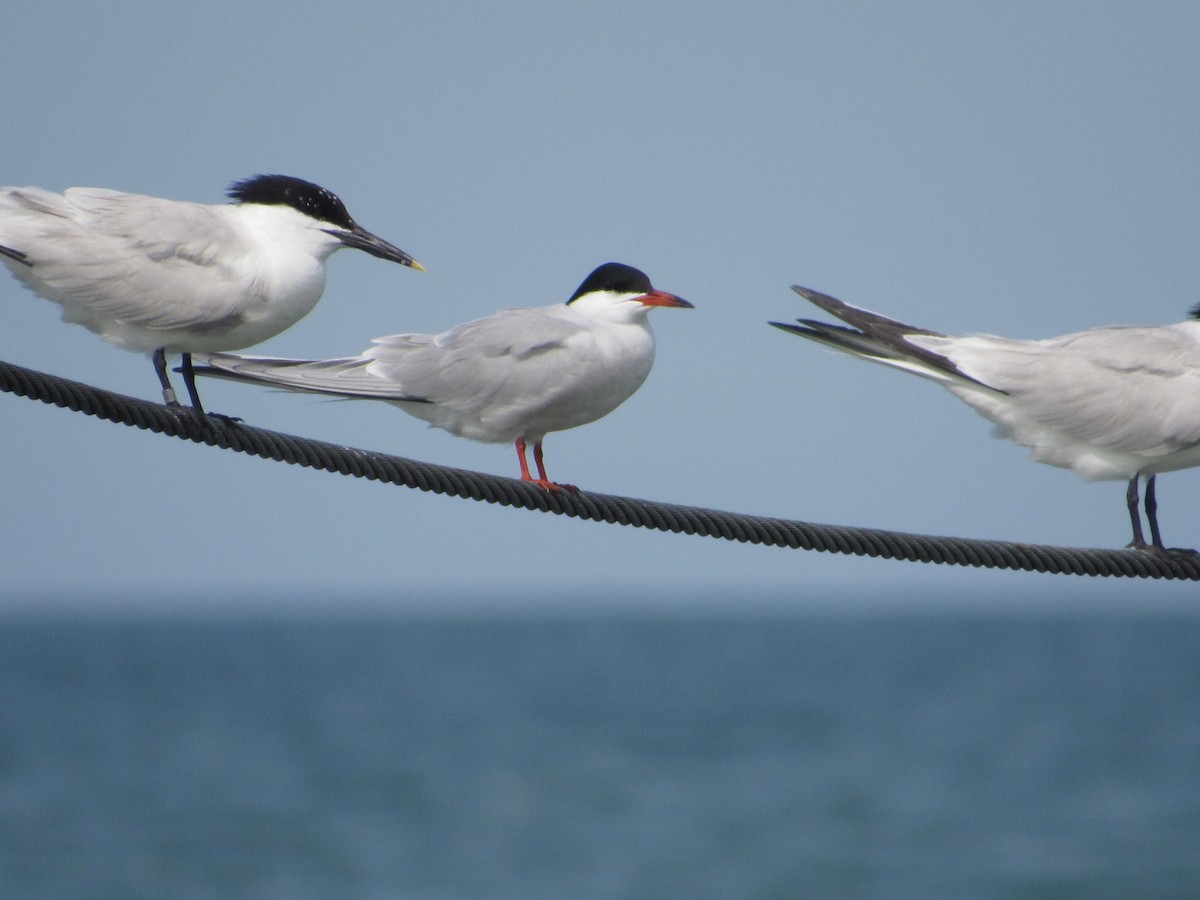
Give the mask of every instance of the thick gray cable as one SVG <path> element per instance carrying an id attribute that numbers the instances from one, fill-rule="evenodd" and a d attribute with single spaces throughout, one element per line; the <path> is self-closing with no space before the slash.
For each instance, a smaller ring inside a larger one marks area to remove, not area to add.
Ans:
<path id="1" fill-rule="evenodd" d="M 125 396 L 0 361 L 0 390 L 128 426 L 265 458 L 447 495 L 604 522 L 774 546 L 922 562 L 1079 575 L 1200 580 L 1200 557 L 1181 554 L 1161 555 L 1129 550 L 1079 549 L 996 541 L 919 535 L 738 514 L 595 493 L 548 492 L 519 480 L 445 467 L 273 432 L 215 417 L 200 417 L 191 411 Z"/>

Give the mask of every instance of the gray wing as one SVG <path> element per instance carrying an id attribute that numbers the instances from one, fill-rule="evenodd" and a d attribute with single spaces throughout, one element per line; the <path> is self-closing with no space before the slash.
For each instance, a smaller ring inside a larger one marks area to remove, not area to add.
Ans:
<path id="1" fill-rule="evenodd" d="M 1006 392 L 1024 415 L 1083 441 L 1132 453 L 1160 456 L 1200 442 L 1200 322 L 1186 322 L 1164 327 L 1120 326 L 1096 329 L 1041 341 L 1018 341 L 982 335 L 951 339 L 917 338 L 933 352 L 943 353 L 965 372 Z"/>
<path id="2" fill-rule="evenodd" d="M 408 397 L 396 383 L 373 376 L 369 370 L 373 360 L 365 356 L 317 360 L 243 356 L 223 353 L 193 353 L 196 374 L 262 385 L 283 387 L 298 391 L 333 395 L 341 397 L 419 402 L 421 398 Z"/>
<path id="3" fill-rule="evenodd" d="M 1166 327 L 1119 326 L 1096 329 L 1041 341 L 1014 340 L 987 335 L 952 337 L 910 326 L 797 286 L 796 292 L 853 327 L 803 320 L 798 325 L 773 323 L 783 329 L 841 351 L 938 381 L 975 409 L 1024 442 L 1038 442 L 1027 425 L 1051 429 L 1078 442 L 1146 456 L 1164 455 L 1200 443 L 1200 322 L 1189 321 Z"/>
<path id="4" fill-rule="evenodd" d="M 486 318 L 466 323 L 439 335 L 403 334 L 376 339 L 373 346 L 357 357 L 322 360 L 303 360 L 202 353 L 192 354 L 201 374 L 345 397 L 432 403 L 469 415 L 503 410 L 509 401 L 524 400 L 552 389 L 562 381 L 561 354 L 555 353 L 582 329 L 553 315 L 553 306 L 549 310 L 527 309 L 507 310 Z"/>
<path id="5" fill-rule="evenodd" d="M 7 188 L 0 191 L 0 245 L 20 254 L 19 261 L 10 254 L 5 260 L 13 274 L 33 290 L 65 305 L 68 318 L 86 320 L 89 310 L 141 327 L 165 329 L 218 325 L 236 314 L 250 299 L 228 289 L 239 278 L 222 253 L 237 237 L 221 208 L 93 188 L 71 188 L 62 195 L 36 188 Z M 193 278 L 197 270 L 204 270 L 205 278 Z"/>
<path id="6" fill-rule="evenodd" d="M 527 404 L 554 392 L 568 378 L 574 365 L 586 366 L 587 360 L 580 356 L 577 338 L 584 331 L 578 324 L 561 316 L 566 307 L 561 304 L 545 308 L 508 310 L 458 326 L 440 335 L 400 335 L 379 339 L 365 355 L 372 357 L 371 375 L 402 386 L 406 395 L 437 403 L 464 415 L 485 417 L 503 415 L 515 403 Z M 570 343 L 574 352 L 564 353 Z"/>

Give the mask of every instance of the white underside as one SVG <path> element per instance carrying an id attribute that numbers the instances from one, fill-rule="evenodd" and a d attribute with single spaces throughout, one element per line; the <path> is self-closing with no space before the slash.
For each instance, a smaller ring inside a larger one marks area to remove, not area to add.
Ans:
<path id="1" fill-rule="evenodd" d="M 994 434 L 1030 448 L 1036 461 L 1068 469 L 1089 480 L 1129 479 L 1135 475 L 1173 471 L 1200 465 L 1200 322 L 1188 321 L 1169 326 L 1103 328 L 1043 341 L 1018 341 L 983 335 L 954 338 L 911 334 L 907 341 L 950 359 L 960 371 L 997 391 L 959 378 L 917 360 L 875 360 L 937 381 L 997 426 Z"/>
<path id="2" fill-rule="evenodd" d="M 133 351 L 150 352 L 160 348 L 175 352 L 234 350 L 254 345 L 292 326 L 314 308 L 325 288 L 325 260 L 340 244 L 313 220 L 285 206 L 209 206 L 95 189 L 72 189 L 61 195 L 33 188 L 0 190 L 0 244 L 26 255 L 29 265 L 0 255 L 8 270 L 29 289 L 61 306 L 64 321 L 82 325 L 112 343 Z"/>
<path id="3" fill-rule="evenodd" d="M 508 310 L 458 326 L 440 335 L 408 334 L 382 338 L 360 356 L 337 360 L 297 361 L 218 355 L 197 358 L 242 380 L 346 397 L 383 400 L 424 421 L 462 437 L 485 442 L 541 441 L 546 434 L 590 423 L 612 412 L 643 384 L 653 365 L 656 344 L 646 318 L 648 306 L 610 295 L 601 302 L 587 295 L 568 305 Z"/>

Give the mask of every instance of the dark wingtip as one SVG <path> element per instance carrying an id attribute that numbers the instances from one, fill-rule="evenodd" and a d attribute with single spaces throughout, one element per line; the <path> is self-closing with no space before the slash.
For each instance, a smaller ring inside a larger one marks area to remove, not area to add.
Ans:
<path id="1" fill-rule="evenodd" d="M 798 285 L 792 285 L 791 289 L 802 297 L 811 301 L 815 298 L 820 298 L 833 299 L 827 295 L 817 291 Z"/>
<path id="2" fill-rule="evenodd" d="M 769 321 L 768 324 L 779 329 L 794 333 L 801 333 L 802 329 L 797 325 L 790 323 L 785 323 L 773 321 Z"/>
<path id="3" fill-rule="evenodd" d="M 33 265 L 30 261 L 28 255 L 15 249 L 0 245 L 0 254 L 9 258 L 20 264 L 30 267 Z"/>
<path id="4" fill-rule="evenodd" d="M 791 289 L 806 300 L 834 315 L 839 315 L 838 310 L 854 309 L 843 301 L 824 293 L 798 285 L 792 285 Z"/>

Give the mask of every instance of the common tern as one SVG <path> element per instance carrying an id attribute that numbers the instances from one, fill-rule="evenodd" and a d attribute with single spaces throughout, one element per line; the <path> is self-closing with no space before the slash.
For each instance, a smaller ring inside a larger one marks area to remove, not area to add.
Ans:
<path id="1" fill-rule="evenodd" d="M 257 344 L 287 329 L 312 310 L 325 290 L 325 262 L 334 251 L 347 246 L 420 270 L 424 268 L 408 254 L 357 225 L 338 196 L 313 183 L 285 175 L 259 175 L 233 184 L 228 191 L 231 204 L 206 205 L 94 188 L 73 187 L 60 194 L 34 187 L 0 188 L 0 261 L 30 290 L 61 305 L 63 321 L 81 324 L 112 343 L 133 351 L 151 353 L 166 403 L 178 406 L 166 369 L 166 353 L 182 353 L 182 371 L 194 409 L 203 412 L 191 371 L 192 352 L 234 350 Z"/>
<path id="2" fill-rule="evenodd" d="M 196 373 L 347 398 L 382 400 L 453 434 L 482 442 L 514 442 L 523 479 L 548 490 L 575 489 L 549 481 L 545 470 L 542 446 L 546 434 L 590 423 L 613 411 L 645 382 L 655 358 L 655 340 L 646 316 L 654 307 L 693 307 L 679 296 L 654 289 L 647 275 L 625 264 L 607 263 L 594 270 L 566 302 L 544 307 L 509 309 L 457 326 L 441 334 L 403 334 L 375 339 L 373 346 L 354 358 L 299 360 L 198 353 Z M 531 477 L 525 454 L 531 443 L 538 477 Z"/>
<path id="3" fill-rule="evenodd" d="M 1042 340 L 1018 340 L 979 334 L 953 337 L 899 322 L 796 285 L 792 290 L 851 327 L 801 318 L 798 324 L 771 322 L 777 327 L 857 357 L 913 373 L 939 383 L 997 426 L 994 434 L 1030 448 L 1035 461 L 1070 469 L 1086 480 L 1128 480 L 1126 500 L 1133 531 L 1132 548 L 1165 553 L 1157 520 L 1155 474 L 1200 466 L 1200 306 L 1192 310 L 1189 320 L 1165 326 L 1108 326 Z M 1145 508 L 1152 543 L 1144 540 L 1139 510 L 1139 481 L 1146 477 Z"/>

